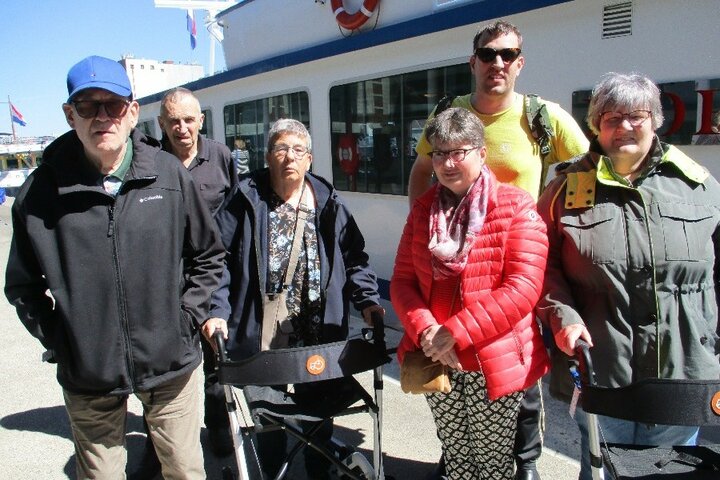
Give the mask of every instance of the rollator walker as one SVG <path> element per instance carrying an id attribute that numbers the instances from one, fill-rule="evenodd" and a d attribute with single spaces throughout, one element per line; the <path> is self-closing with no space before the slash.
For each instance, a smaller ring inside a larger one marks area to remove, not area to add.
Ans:
<path id="1" fill-rule="evenodd" d="M 285 478 L 294 459 L 303 449 L 312 448 L 331 463 L 339 478 L 358 480 L 384 480 L 381 440 L 382 412 L 383 366 L 391 360 L 386 349 L 383 318 L 379 315 L 373 315 L 373 328 L 363 328 L 360 337 L 338 342 L 305 347 L 277 349 L 262 351 L 246 359 L 235 361 L 229 358 L 220 331 L 214 334 L 218 355 L 217 370 L 219 381 L 224 387 L 235 451 L 239 480 L 264 479 L 253 436 L 281 429 L 297 441 L 291 448 L 275 480 Z M 329 445 L 314 441 L 313 434 L 317 429 L 305 433 L 295 425 L 297 420 L 320 421 L 349 415 L 368 412 L 372 420 L 373 430 L 372 463 L 352 446 L 345 445 L 333 437 Z M 342 379 L 340 388 L 330 401 L 307 403 L 296 402 L 292 394 L 269 388 L 255 388 L 283 385 L 294 385 L 332 379 Z M 374 396 L 368 392 L 353 375 L 372 370 Z M 233 387 L 241 388 L 253 422 L 252 426 L 246 421 Z M 223 479 L 236 479 L 234 472 L 227 467 L 223 472 Z"/>
<path id="2" fill-rule="evenodd" d="M 592 472 L 594 480 L 647 479 L 720 479 L 720 445 L 677 446 L 665 447 L 611 444 L 605 441 L 596 415 L 603 415 L 646 424 L 696 426 L 720 426 L 720 380 L 692 380 L 644 379 L 624 387 L 612 388 L 601 386 L 596 383 L 588 344 L 579 340 L 576 350 L 581 380 L 580 402 L 587 415 Z"/>

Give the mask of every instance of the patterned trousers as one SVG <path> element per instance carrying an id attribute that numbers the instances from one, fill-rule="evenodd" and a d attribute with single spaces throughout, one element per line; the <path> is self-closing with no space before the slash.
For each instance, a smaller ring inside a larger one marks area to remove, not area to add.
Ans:
<path id="1" fill-rule="evenodd" d="M 504 480 L 512 478 L 514 462 L 513 453 L 518 411 L 524 392 L 517 392 L 490 402 L 487 396 L 485 378 L 481 372 L 462 372 L 451 370 L 450 374 L 452 389 L 448 394 L 441 393 L 427 394 L 426 399 L 433 415 L 446 464 L 446 474 L 450 480 L 491 479 Z"/>

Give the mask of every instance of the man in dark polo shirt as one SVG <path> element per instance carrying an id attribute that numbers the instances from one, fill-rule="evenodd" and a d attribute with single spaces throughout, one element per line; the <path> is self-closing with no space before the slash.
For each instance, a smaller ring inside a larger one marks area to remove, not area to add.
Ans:
<path id="1" fill-rule="evenodd" d="M 169 91 L 163 98 L 158 119 L 163 133 L 162 148 L 178 157 L 191 174 L 205 202 L 213 214 L 217 211 L 237 181 L 237 172 L 228 147 L 220 143 L 199 134 L 204 120 L 199 101 L 190 90 L 180 87 Z M 208 342 L 203 341 L 205 384 L 205 421 L 212 450 L 217 455 L 226 455 L 232 453 L 232 440 L 229 428 L 229 421 L 225 406 L 224 392 L 214 372 L 215 360 L 213 349 Z"/>
<path id="2" fill-rule="evenodd" d="M 237 183 L 237 174 L 229 148 L 222 144 L 199 134 L 203 126 L 204 116 L 201 112 L 199 101 L 189 89 L 178 87 L 168 92 L 162 100 L 160 113 L 158 120 L 163 133 L 162 144 L 163 149 L 173 154 L 180 159 L 191 174 L 212 213 L 216 212 L 233 186 Z"/>

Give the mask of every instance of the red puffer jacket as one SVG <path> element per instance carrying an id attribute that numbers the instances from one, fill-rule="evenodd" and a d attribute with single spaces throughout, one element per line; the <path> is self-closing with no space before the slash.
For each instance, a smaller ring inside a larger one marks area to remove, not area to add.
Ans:
<path id="1" fill-rule="evenodd" d="M 482 370 L 487 382 L 488 394 L 491 400 L 529 387 L 549 370 L 548 358 L 533 311 L 542 289 L 548 246 L 545 225 L 537 213 L 531 196 L 519 188 L 499 183 L 493 176 L 489 184 L 488 211 L 484 225 L 471 250 L 460 283 L 461 302 L 451 302 L 454 291 L 436 283 L 434 293 L 429 249 L 429 211 L 438 186 L 433 187 L 415 202 L 406 223 L 398 249 L 390 290 L 393 307 L 406 329 L 398 349 L 398 356 L 401 363 L 406 351 L 419 349 L 420 334 L 427 328 L 438 323 L 446 325 L 457 342 L 455 348 L 463 368 L 468 371 Z"/>

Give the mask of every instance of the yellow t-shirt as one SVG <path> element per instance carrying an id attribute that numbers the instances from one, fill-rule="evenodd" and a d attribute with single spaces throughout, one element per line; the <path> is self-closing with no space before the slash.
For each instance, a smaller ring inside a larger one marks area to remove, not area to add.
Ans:
<path id="1" fill-rule="evenodd" d="M 485 127 L 485 140 L 488 151 L 487 164 L 499 181 L 520 187 L 532 195 L 536 200 L 539 193 L 543 168 L 538 144 L 533 137 L 524 110 L 524 96 L 515 93 L 513 103 L 507 110 L 491 115 L 481 114 L 474 109 L 470 101 L 471 95 L 457 96 L 452 103 L 452 107 L 460 107 L 469 110 L 481 119 Z M 545 166 L 564 161 L 588 151 L 589 142 L 571 115 L 564 110 L 557 104 L 544 100 L 553 130 L 551 141 L 551 151 L 544 160 Z M 423 132 L 416 147 L 417 154 L 428 155 L 432 149 Z M 434 112 L 428 118 L 433 118 Z"/>

